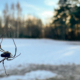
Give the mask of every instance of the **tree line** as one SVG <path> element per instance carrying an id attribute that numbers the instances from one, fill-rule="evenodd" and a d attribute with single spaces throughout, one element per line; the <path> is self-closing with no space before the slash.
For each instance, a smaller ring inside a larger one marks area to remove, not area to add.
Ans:
<path id="1" fill-rule="evenodd" d="M 5 7 L 3 11 L 3 15 L 4 16 L 0 17 L 0 35 L 3 35 L 3 37 L 10 38 L 12 37 L 17 38 L 41 38 L 42 36 L 42 28 L 43 24 L 41 20 L 41 19 L 35 17 L 26 19 L 25 21 L 23 16 L 22 18 L 22 10 L 21 6 L 19 2 L 16 3 L 18 4 L 13 4 L 13 2 L 9 8 L 8 4 L 5 4 Z"/>
<path id="2" fill-rule="evenodd" d="M 3 17 L 0 17 L 0 35 L 4 35 L 4 37 L 12 38 L 10 37 L 19 38 L 49 38 L 63 40 L 80 40 L 80 1 L 78 0 L 59 0 L 58 3 L 58 8 L 55 9 L 53 13 L 54 13 L 54 16 L 52 18 L 52 23 L 51 23 L 48 25 L 45 26 L 45 28 L 41 19 L 35 17 L 33 18 L 29 18 L 25 20 L 24 21 L 24 17 L 20 17 L 22 16 L 22 9 L 19 2 L 18 1 L 16 5 L 12 3 L 10 7 L 9 8 L 8 4 L 5 5 L 5 9 L 3 11 Z"/>
<path id="3" fill-rule="evenodd" d="M 51 22 L 50 27 L 46 27 L 45 32 L 46 33 L 47 31 L 47 34 L 45 34 L 46 36 L 47 37 L 55 39 L 66 40 L 80 40 L 80 1 L 78 0 L 59 0 L 58 5 L 60 6 L 56 9 L 55 9 L 54 13 L 55 13 L 53 17 L 52 24 Z"/>

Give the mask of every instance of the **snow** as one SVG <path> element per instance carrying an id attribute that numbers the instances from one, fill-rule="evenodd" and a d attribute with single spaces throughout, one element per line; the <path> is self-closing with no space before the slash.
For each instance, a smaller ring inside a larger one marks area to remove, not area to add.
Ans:
<path id="1" fill-rule="evenodd" d="M 5 61 L 5 66 L 12 66 L 22 64 L 28 63 L 26 64 L 33 64 L 31 63 L 36 64 L 61 64 L 70 63 L 74 63 L 78 64 L 80 61 L 79 55 L 80 55 L 79 53 L 80 45 L 76 45 L 70 44 L 72 42 L 62 41 L 58 41 L 46 39 L 14 39 L 17 47 L 17 55 L 21 53 L 21 55 L 15 59 L 11 61 Z M 2 48 L 6 51 L 10 51 L 14 56 L 15 50 L 15 48 L 13 43 L 11 39 L 3 39 L 2 46 L 1 44 Z M 2 59 L 1 57 L 0 61 Z M 0 54 L 2 53 L 1 51 Z"/>
<path id="2" fill-rule="evenodd" d="M 19 79 L 22 80 L 20 79 L 25 80 L 29 80 L 42 79 L 48 78 L 56 76 L 57 75 L 53 73 L 48 71 L 42 70 L 43 71 L 39 70 L 36 70 L 38 71 L 33 71 L 29 73 L 27 73 L 23 76 L 13 76 L 2 78 L 0 78 L 0 80 L 7 80 L 5 79 L 10 80 L 17 80 Z"/>
<path id="3" fill-rule="evenodd" d="M 69 63 L 73 64 L 71 63 L 79 64 L 80 62 L 80 56 L 79 58 L 80 52 L 80 42 L 76 42 L 62 41 L 46 39 L 14 39 L 17 47 L 17 55 L 21 53 L 21 55 L 13 60 L 11 61 L 6 61 L 4 62 L 7 69 L 8 68 L 14 68 L 16 66 L 22 64 L 20 65 L 29 64 L 57 64 L 55 65 L 60 64 L 65 64 Z M 12 39 L 8 39 L 7 38 L 3 39 L 3 41 L 1 45 L 2 47 L 5 51 L 10 51 L 14 56 L 15 50 L 15 49 Z M 1 63 L 0 65 L 0 69 L 4 70 L 3 69 L 3 67 Z M 10 79 L 11 80 L 10 78 L 14 76 L 10 76 L 8 80 Z M 36 72 L 37 74 L 41 72 Z M 17 78 L 21 76 L 16 76 Z M 0 56 L 0 60 L 2 59 Z M 32 71 L 32 73 L 30 75 L 34 73 Z M 1 51 L 0 54 L 2 53 Z M 49 72 L 44 72 L 47 73 Z M 6 79 L 1 79 L 4 80 Z M 27 77 L 27 74 L 26 75 Z M 24 77 L 25 79 L 25 76 Z"/>

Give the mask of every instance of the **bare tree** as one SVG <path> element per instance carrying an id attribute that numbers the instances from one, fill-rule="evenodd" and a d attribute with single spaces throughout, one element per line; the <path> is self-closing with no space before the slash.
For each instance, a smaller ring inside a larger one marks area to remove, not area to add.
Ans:
<path id="1" fill-rule="evenodd" d="M 0 16 L 0 36 L 2 33 L 2 18 Z"/>
<path id="2" fill-rule="evenodd" d="M 13 19 L 14 17 L 14 13 L 15 7 L 14 9 L 14 4 L 13 2 L 11 6 L 12 14 Z"/>
<path id="3" fill-rule="evenodd" d="M 9 13 L 8 4 L 6 2 L 5 7 L 4 11 L 3 9 L 4 19 L 4 29 L 5 27 L 4 32 L 6 38 L 8 35 L 8 30 L 9 18 Z"/>
<path id="4" fill-rule="evenodd" d="M 20 21 L 21 9 L 19 1 L 16 6 L 17 8 L 17 23 L 18 21 L 17 30 L 17 39 L 19 36 L 19 29 L 20 25 L 19 24 Z"/>
<path id="5" fill-rule="evenodd" d="M 11 23 L 13 28 L 14 26 L 14 29 L 13 34 L 15 38 L 16 36 L 15 37 L 16 34 L 16 30 L 15 26 L 16 28 L 15 23 L 15 19 L 14 15 L 16 14 L 14 14 L 15 8 L 14 3 L 12 3 L 11 8 L 12 14 Z"/>

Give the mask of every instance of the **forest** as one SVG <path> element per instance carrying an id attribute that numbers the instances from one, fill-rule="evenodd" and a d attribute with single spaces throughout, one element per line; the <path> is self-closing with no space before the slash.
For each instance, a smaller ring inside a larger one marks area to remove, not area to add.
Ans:
<path id="1" fill-rule="evenodd" d="M 58 6 L 58 8 L 55 8 L 54 12 L 53 10 L 53 14 L 54 14 L 52 18 L 51 17 L 52 22 L 47 25 L 47 24 L 44 25 L 41 19 L 40 19 L 36 17 L 32 18 L 33 19 L 27 18 L 29 19 L 24 20 L 24 17 L 22 17 L 22 9 L 20 4 L 18 1 L 16 4 L 12 3 L 10 7 L 9 7 L 7 3 L 5 4 L 4 9 L 2 13 L 3 13 L 3 16 L 0 16 L 0 35 L 6 38 L 13 38 L 11 37 L 18 38 L 47 38 L 61 40 L 80 40 L 80 1 L 78 0 L 59 0 L 57 4 Z"/>

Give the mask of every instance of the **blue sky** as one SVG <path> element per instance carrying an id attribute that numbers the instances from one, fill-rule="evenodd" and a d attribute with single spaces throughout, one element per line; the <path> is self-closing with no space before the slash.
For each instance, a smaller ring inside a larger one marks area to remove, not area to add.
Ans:
<path id="1" fill-rule="evenodd" d="M 49 19 L 53 16 L 54 12 L 53 13 L 55 7 L 56 9 L 58 1 L 59 0 L 0 0 L 1 1 L 0 4 L 0 11 L 1 15 L 4 8 L 6 3 L 8 3 L 9 7 L 12 3 L 15 3 L 15 5 L 18 1 L 21 5 L 22 11 L 22 13 L 25 17 L 26 19 L 27 14 L 29 14 L 33 16 L 35 16 L 42 19 L 43 23 L 47 23 Z"/>

